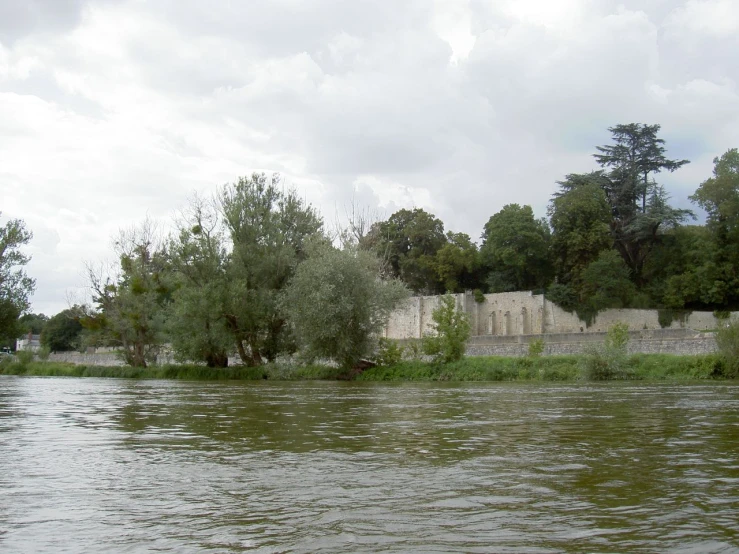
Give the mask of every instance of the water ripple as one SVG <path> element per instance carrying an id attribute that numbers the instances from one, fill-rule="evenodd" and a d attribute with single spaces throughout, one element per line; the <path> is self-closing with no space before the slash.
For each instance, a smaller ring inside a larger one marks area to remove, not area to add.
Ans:
<path id="1" fill-rule="evenodd" d="M 0 378 L 0 549 L 4 552 L 459 552 L 739 552 L 739 386 L 727 384 L 691 385 L 608 384 L 604 385 L 428 384 L 291 383 L 219 384 L 83 379 Z"/>

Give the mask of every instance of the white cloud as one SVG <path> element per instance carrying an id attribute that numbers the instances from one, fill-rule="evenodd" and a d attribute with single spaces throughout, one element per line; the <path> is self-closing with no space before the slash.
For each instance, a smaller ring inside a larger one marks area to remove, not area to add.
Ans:
<path id="1" fill-rule="evenodd" d="M 391 212 L 402 207 L 424 207 L 442 219 L 448 229 L 463 231 L 477 239 L 486 220 L 506 203 L 531 204 L 541 217 L 557 180 L 570 172 L 592 170 L 594 146 L 608 142 L 608 126 L 631 121 L 662 124 L 669 154 L 695 162 L 667 179 L 676 202 L 687 205 L 687 197 L 710 172 L 711 157 L 739 144 L 735 3 L 721 0 L 586 1 L 484 0 L 359 0 L 355 2 L 274 0 L 206 4 L 193 0 L 71 2 L 51 5 L 35 0 L 36 12 L 11 13 L 0 25 L 0 189 L 3 214 L 22 218 L 36 231 L 31 267 L 39 282 L 33 309 L 50 313 L 65 307 L 64 290 L 80 284 L 83 261 L 105 257 L 112 233 L 149 216 L 165 220 L 184 203 L 192 191 L 213 192 L 220 185 L 255 170 L 278 171 L 330 220 L 354 199 Z"/>
<path id="2" fill-rule="evenodd" d="M 680 35 L 689 40 L 692 35 L 711 35 L 723 38 L 736 34 L 739 30 L 739 4 L 734 0 L 688 0 L 685 4 L 676 8 L 668 18 L 666 25 L 667 31 Z"/>

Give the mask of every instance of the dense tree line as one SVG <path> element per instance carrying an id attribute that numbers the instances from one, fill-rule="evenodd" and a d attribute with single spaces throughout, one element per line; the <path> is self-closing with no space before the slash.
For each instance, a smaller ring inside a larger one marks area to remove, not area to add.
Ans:
<path id="1" fill-rule="evenodd" d="M 690 225 L 694 217 L 692 211 L 671 207 L 666 189 L 656 180 L 660 173 L 676 171 L 689 161 L 668 159 L 659 125 L 626 124 L 611 128 L 612 144 L 596 147 L 595 159 L 600 168 L 593 172 L 568 174 L 560 183 L 550 202 L 546 219 L 536 219 L 530 206 L 510 204 L 491 216 L 483 228 L 479 249 L 467 234 L 446 232 L 440 219 L 422 210 L 402 210 L 373 225 L 360 244 L 386 261 L 388 272 L 405 282 L 416 294 L 435 294 L 477 289 L 481 292 L 528 290 L 543 292 L 553 301 L 588 318 L 602 309 L 622 307 L 718 310 L 739 309 L 739 153 L 734 148 L 715 160 L 714 175 L 701 184 L 690 199 L 709 214 L 705 225 Z"/>
<path id="2" fill-rule="evenodd" d="M 93 292 L 93 305 L 83 308 L 79 319 L 90 342 L 118 346 L 129 365 L 144 366 L 158 356 L 163 344 L 169 344 L 181 361 L 201 361 L 212 367 L 226 367 L 230 354 L 236 353 L 245 365 L 258 365 L 282 355 L 298 353 L 307 358 L 331 358 L 348 368 L 373 352 L 378 333 L 391 310 L 409 293 L 399 280 L 382 275 L 380 260 L 348 243 L 336 248 L 318 213 L 291 191 L 284 190 L 277 175 L 254 174 L 222 188 L 214 199 L 194 198 L 176 222 L 177 231 L 164 238 L 150 221 L 122 233 L 114 244 L 116 260 L 110 267 L 88 266 L 89 283 Z"/>
<path id="3" fill-rule="evenodd" d="M 364 212 L 350 222 L 349 228 L 331 235 L 317 211 L 281 185 L 279 177 L 255 174 L 222 188 L 214 199 L 194 198 L 176 221 L 176 232 L 164 237 L 150 221 L 120 233 L 114 243 L 115 261 L 109 266 L 87 266 L 94 302 L 89 306 L 75 306 L 51 318 L 25 313 L 33 283 L 19 267 L 27 261 L 17 250 L 31 238 L 19 220 L 7 223 L 0 239 L 0 321 L 13 321 L 13 330 L 42 331 L 42 342 L 52 350 L 79 348 L 87 343 L 118 346 L 129 364 L 143 366 L 156 357 L 166 342 L 181 360 L 201 361 L 212 367 L 224 367 L 235 352 L 244 364 L 257 365 L 285 354 L 332 358 L 348 368 L 369 354 L 387 315 L 407 293 L 426 294 L 533 290 L 587 319 L 604 308 L 663 308 L 673 310 L 724 310 L 739 309 L 739 152 L 734 148 L 714 160 L 714 174 L 699 185 L 690 200 L 708 213 L 705 225 L 694 225 L 691 211 L 672 207 L 667 193 L 656 177 L 677 170 L 689 161 L 668 159 L 659 125 L 627 124 L 611 128 L 612 144 L 596 147 L 597 171 L 565 175 L 550 201 L 546 218 L 536 218 L 530 205 L 508 204 L 490 217 L 482 230 L 479 247 L 469 235 L 446 230 L 441 219 L 421 209 L 401 209 L 383 221 L 371 221 Z"/>

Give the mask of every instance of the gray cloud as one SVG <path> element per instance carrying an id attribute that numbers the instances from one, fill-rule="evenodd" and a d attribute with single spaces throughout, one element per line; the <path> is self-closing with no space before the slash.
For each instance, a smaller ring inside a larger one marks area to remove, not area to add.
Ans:
<path id="1" fill-rule="evenodd" d="M 486 220 L 506 203 L 531 204 L 541 217 L 558 180 L 568 173 L 594 169 L 593 148 L 609 141 L 608 126 L 631 121 L 662 124 L 670 155 L 694 162 L 664 179 L 677 205 L 690 206 L 687 198 L 710 173 L 713 157 L 739 144 L 739 71 L 732 58 L 739 37 L 733 0 L 563 0 L 555 3 L 542 0 L 333 1 L 261 0 L 228 3 L 187 0 L 154 2 L 34 2 L 24 7 L 0 0 L 0 189 L 5 211 L 54 232 L 39 234 L 32 267 L 40 283 L 34 308 L 48 312 L 64 308 L 61 288 L 78 286 L 82 260 L 103 257 L 116 230 L 149 216 L 166 220 L 195 189 L 209 195 L 220 185 L 255 170 L 278 171 L 332 222 L 353 200 L 387 216 L 400 207 L 422 207 L 436 213 L 449 229 L 467 232 L 476 240 Z"/>

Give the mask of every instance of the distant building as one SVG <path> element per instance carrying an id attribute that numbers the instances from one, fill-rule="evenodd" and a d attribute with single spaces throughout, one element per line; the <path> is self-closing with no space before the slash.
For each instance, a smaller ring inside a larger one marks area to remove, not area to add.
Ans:
<path id="1" fill-rule="evenodd" d="M 20 351 L 23 350 L 35 352 L 41 348 L 40 335 L 32 334 L 30 331 L 25 337 L 16 340 L 16 351 Z"/>

